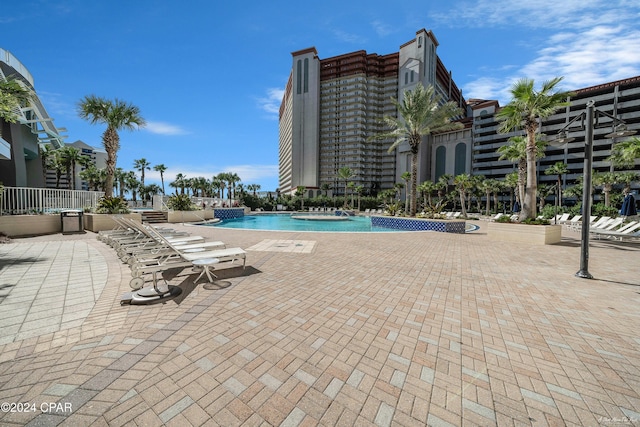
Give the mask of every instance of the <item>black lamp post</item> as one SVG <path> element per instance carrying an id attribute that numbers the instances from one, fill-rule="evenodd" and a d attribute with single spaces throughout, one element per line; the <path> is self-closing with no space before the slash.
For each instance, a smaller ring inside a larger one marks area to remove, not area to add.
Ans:
<path id="1" fill-rule="evenodd" d="M 553 145 L 563 145 L 576 139 L 565 135 L 570 129 L 572 125 L 580 120 L 581 123 L 577 130 L 585 130 L 585 144 L 584 157 L 582 215 L 581 243 L 580 269 L 575 275 L 581 278 L 592 279 L 593 277 L 588 270 L 591 203 L 592 171 L 593 155 L 593 135 L 595 127 L 599 127 L 608 126 L 610 123 L 605 123 L 600 126 L 598 126 L 599 118 L 603 116 L 612 120 L 615 131 L 604 136 L 608 138 L 622 137 L 632 135 L 637 132 L 624 129 L 619 125 L 625 126 L 625 122 L 615 117 L 610 114 L 596 109 L 594 100 L 592 100 L 587 103 L 585 112 L 581 113 L 564 126 L 559 132 L 559 137 L 550 143 Z"/>

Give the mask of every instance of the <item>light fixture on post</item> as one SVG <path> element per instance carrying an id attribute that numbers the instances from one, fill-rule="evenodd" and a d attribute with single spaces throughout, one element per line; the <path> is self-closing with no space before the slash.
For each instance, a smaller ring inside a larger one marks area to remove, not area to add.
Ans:
<path id="1" fill-rule="evenodd" d="M 567 132 L 571 127 L 575 123 L 579 120 L 581 125 L 573 130 L 585 130 L 585 139 L 583 181 L 582 218 L 580 269 L 575 275 L 581 278 L 593 279 L 593 277 L 588 270 L 591 203 L 592 171 L 593 156 L 594 128 L 608 126 L 610 123 L 599 124 L 600 117 L 607 117 L 611 120 L 615 131 L 604 136 L 608 138 L 614 138 L 627 136 L 635 134 L 637 132 L 626 130 L 626 123 L 610 114 L 596 109 L 594 100 L 592 100 L 586 103 L 586 110 L 574 118 L 561 129 L 558 133 L 558 138 L 549 142 L 553 145 L 563 145 L 576 139 L 567 137 Z"/>

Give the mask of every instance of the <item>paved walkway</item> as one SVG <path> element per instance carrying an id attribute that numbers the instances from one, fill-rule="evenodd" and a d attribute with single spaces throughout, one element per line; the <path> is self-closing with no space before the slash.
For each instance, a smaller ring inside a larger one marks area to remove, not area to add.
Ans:
<path id="1" fill-rule="evenodd" d="M 0 414 L 0 425 L 156 425 L 285 426 L 340 425 L 413 426 L 640 425 L 640 245 L 592 241 L 589 270 L 596 280 L 575 279 L 579 264 L 579 234 L 567 232 L 561 245 L 539 247 L 493 242 L 486 237 L 484 225 L 473 234 L 415 233 L 346 234 L 324 233 L 285 233 L 185 227 L 189 232 L 248 249 L 247 269 L 216 269 L 216 274 L 232 285 L 219 290 L 206 290 L 192 283 L 197 276 L 188 269 L 168 272 L 164 277 L 184 291 L 178 299 L 154 306 L 120 306 L 120 296 L 129 290 L 130 271 L 93 234 L 20 239 L 0 247 L 0 403 L 4 402 Z"/>

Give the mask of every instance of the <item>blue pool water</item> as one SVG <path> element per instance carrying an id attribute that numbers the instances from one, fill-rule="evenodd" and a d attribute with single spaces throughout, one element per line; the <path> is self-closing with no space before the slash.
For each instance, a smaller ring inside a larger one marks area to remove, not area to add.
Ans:
<path id="1" fill-rule="evenodd" d="M 352 216 L 348 220 L 334 221 L 303 220 L 297 219 L 293 219 L 287 214 L 261 214 L 226 220 L 213 224 L 207 224 L 205 225 L 224 228 L 243 229 L 284 231 L 308 231 L 331 232 L 398 232 L 399 230 L 372 226 L 370 217 Z"/>

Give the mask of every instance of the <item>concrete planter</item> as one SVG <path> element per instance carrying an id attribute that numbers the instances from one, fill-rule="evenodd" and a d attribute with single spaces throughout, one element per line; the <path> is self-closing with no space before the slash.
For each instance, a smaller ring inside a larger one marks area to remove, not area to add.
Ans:
<path id="1" fill-rule="evenodd" d="M 168 211 L 168 222 L 171 223 L 196 222 L 213 219 L 214 215 L 214 210 L 199 210 L 195 211 Z"/>
<path id="2" fill-rule="evenodd" d="M 112 218 L 115 215 L 104 214 L 88 213 L 84 213 L 84 229 L 94 232 L 109 230 L 111 230 L 115 228 L 117 224 Z M 140 213 L 131 213 L 129 214 L 117 215 L 127 218 L 133 219 L 139 222 L 142 221 Z"/>
<path id="3" fill-rule="evenodd" d="M 14 215 L 0 216 L 0 231 L 10 237 L 24 237 L 51 234 L 59 233 L 62 231 L 61 218 L 59 214 L 57 215 Z"/>
<path id="4" fill-rule="evenodd" d="M 546 245 L 559 243 L 561 240 L 561 235 L 562 225 L 534 225 L 511 223 L 488 222 L 488 235 L 490 239 L 498 241 L 517 242 L 538 245 Z"/>

